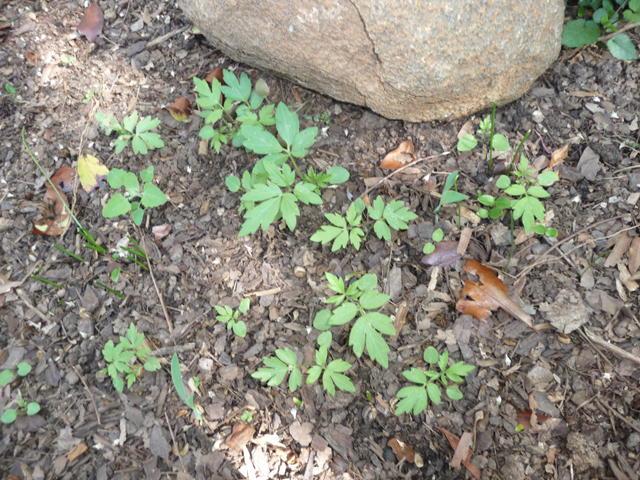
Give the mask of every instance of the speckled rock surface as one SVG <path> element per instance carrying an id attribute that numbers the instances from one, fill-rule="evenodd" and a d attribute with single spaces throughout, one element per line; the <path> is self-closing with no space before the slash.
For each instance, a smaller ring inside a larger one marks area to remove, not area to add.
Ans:
<path id="1" fill-rule="evenodd" d="M 420 121 L 455 118 L 489 107 L 494 100 L 503 105 L 521 96 L 538 76 L 543 73 L 556 57 L 560 49 L 564 9 L 562 0 L 502 0 L 471 2 L 463 0 L 439 0 L 415 2 L 407 0 L 233 0 L 178 0 L 181 8 L 215 46 L 236 60 L 279 75 L 303 86 L 340 100 L 365 106 L 388 118 Z"/>

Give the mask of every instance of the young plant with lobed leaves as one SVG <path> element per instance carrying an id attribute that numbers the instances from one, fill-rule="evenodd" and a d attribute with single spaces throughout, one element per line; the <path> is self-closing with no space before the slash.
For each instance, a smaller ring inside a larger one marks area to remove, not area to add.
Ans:
<path id="1" fill-rule="evenodd" d="M 519 165 L 519 169 L 511 171 L 516 178 L 514 182 L 506 175 L 501 175 L 496 182 L 496 186 L 511 197 L 520 197 L 516 199 L 503 196 L 496 198 L 491 195 L 483 194 L 479 191 L 478 202 L 490 209 L 481 209 L 477 212 L 479 217 L 496 219 L 500 217 L 505 210 L 511 209 L 513 219 L 517 220 L 521 218 L 527 235 L 533 231 L 538 234 L 556 237 L 558 233 L 556 229 L 546 227 L 541 223 L 536 224 L 536 220 L 544 222 L 545 208 L 539 199 L 547 198 L 551 195 L 543 188 L 551 185 L 560 178 L 555 171 L 547 171 L 535 176 L 536 172 L 535 168 L 530 168 L 526 158 L 522 154 Z"/>
<path id="2" fill-rule="evenodd" d="M 382 335 L 394 335 L 395 331 L 392 320 L 389 316 L 377 311 L 391 299 L 388 295 L 379 293 L 376 289 L 377 285 L 377 277 L 373 274 L 365 274 L 359 279 L 346 286 L 344 280 L 326 271 L 329 288 L 337 293 L 325 302 L 337 306 L 332 311 L 325 309 L 317 313 L 314 319 L 314 328 L 323 331 L 335 326 L 342 326 L 357 318 L 351 329 L 349 343 L 355 355 L 360 358 L 366 348 L 368 354 L 372 361 L 377 361 L 383 368 L 388 368 L 388 357 L 389 347 Z"/>
<path id="3" fill-rule="evenodd" d="M 105 205 L 102 212 L 105 218 L 113 218 L 131 212 L 132 219 L 136 225 L 140 225 L 144 216 L 144 211 L 149 208 L 157 207 L 166 204 L 167 198 L 160 188 L 153 184 L 153 178 L 154 168 L 151 166 L 140 172 L 140 177 L 143 183 L 142 190 L 138 179 L 134 173 L 115 168 L 110 170 L 108 175 L 107 180 L 111 188 L 116 189 L 120 188 L 124 186 L 127 194 L 130 199 L 137 199 L 134 201 L 129 201 L 122 193 L 114 193 Z"/>
<path id="4" fill-rule="evenodd" d="M 316 339 L 319 347 L 315 352 L 315 364 L 297 364 L 297 358 L 295 352 L 287 348 L 275 350 L 276 357 L 263 357 L 264 366 L 253 373 L 252 377 L 266 383 L 271 387 L 280 385 L 289 374 L 288 387 L 291 392 L 295 392 L 297 388 L 301 386 L 303 378 L 301 367 L 310 367 L 307 371 L 306 385 L 313 384 L 322 377 L 322 386 L 327 393 L 334 396 L 337 389 L 348 392 L 354 392 L 355 388 L 349 377 L 344 374 L 352 365 L 342 359 L 335 359 L 327 364 L 328 350 L 332 340 L 331 332 L 324 332 Z"/>
<path id="5" fill-rule="evenodd" d="M 135 110 L 130 116 L 124 118 L 122 124 L 118 123 L 113 114 L 105 116 L 103 112 L 96 112 L 95 117 L 101 127 L 108 137 L 114 131 L 119 135 L 115 143 L 115 154 L 121 153 L 130 141 L 135 154 L 147 154 L 149 150 L 165 147 L 164 143 L 159 134 L 151 131 L 161 124 L 160 119 L 152 119 L 149 115 L 138 122 L 138 114 Z"/>
<path id="6" fill-rule="evenodd" d="M 602 35 L 611 34 L 619 31 L 621 27 L 620 22 L 624 20 L 633 23 L 640 23 L 640 0 L 592 0 L 579 0 L 578 17 L 584 17 L 568 21 L 563 29 L 562 44 L 571 48 L 579 47 L 596 43 Z M 637 60 L 637 52 L 634 44 L 630 37 L 624 33 L 611 35 L 607 41 L 606 46 L 614 57 L 620 60 Z M 591 15 L 591 20 L 587 20 L 587 15 Z M 605 45 L 599 42 L 600 47 Z"/>
<path id="7" fill-rule="evenodd" d="M 123 392 L 124 386 L 124 378 L 127 382 L 127 388 L 131 388 L 137 378 L 143 374 L 143 369 L 152 372 L 160 369 L 160 364 L 157 358 L 149 356 L 150 349 L 142 347 L 144 340 L 144 334 L 138 332 L 134 324 L 131 323 L 127 332 L 127 337 L 120 336 L 120 341 L 116 346 L 111 339 L 105 345 L 104 349 L 102 350 L 103 356 L 108 366 L 100 372 L 107 374 L 112 378 L 113 385 L 118 392 Z"/>
<path id="8" fill-rule="evenodd" d="M 244 321 L 238 319 L 240 315 L 248 312 L 250 305 L 250 298 L 244 298 L 241 302 L 237 310 L 234 311 L 230 306 L 220 306 L 216 305 L 215 308 L 219 315 L 216 318 L 217 321 L 227 324 L 227 329 L 229 330 L 233 329 L 234 333 L 238 336 L 244 338 L 246 335 L 246 325 Z"/>
<path id="9" fill-rule="evenodd" d="M 403 375 L 410 381 L 418 385 L 405 387 L 398 391 L 397 397 L 402 399 L 396 406 L 396 415 L 413 412 L 413 415 L 418 415 L 426 409 L 429 399 L 435 404 L 441 404 L 441 393 L 440 386 L 444 387 L 448 397 L 453 400 L 459 400 L 463 398 L 462 393 L 456 385 L 448 385 L 449 382 L 462 383 L 464 379 L 475 367 L 465 364 L 461 361 L 447 367 L 449 357 L 447 349 L 440 356 L 434 347 L 430 346 L 425 349 L 424 360 L 429 365 L 438 365 L 440 372 L 429 370 L 425 372 L 415 367 L 408 371 L 404 371 Z"/>

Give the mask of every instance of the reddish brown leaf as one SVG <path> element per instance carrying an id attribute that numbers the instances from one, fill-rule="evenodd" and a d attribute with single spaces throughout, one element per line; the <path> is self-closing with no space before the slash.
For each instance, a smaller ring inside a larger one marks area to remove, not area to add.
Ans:
<path id="1" fill-rule="evenodd" d="M 227 446 L 237 452 L 240 452 L 253 436 L 255 429 L 247 424 L 241 423 L 237 423 L 234 427 L 232 433 L 227 437 L 226 442 Z"/>
<path id="2" fill-rule="evenodd" d="M 152 227 L 152 231 L 155 236 L 156 241 L 161 239 L 165 237 L 170 233 L 171 229 L 171 225 L 170 225 L 166 223 L 161 225 Z"/>
<path id="3" fill-rule="evenodd" d="M 382 169 L 394 170 L 410 163 L 416 160 L 414 152 L 414 146 L 411 139 L 408 139 L 400 144 L 398 147 L 387 154 L 379 166 Z"/>
<path id="4" fill-rule="evenodd" d="M 559 149 L 554 150 L 551 156 L 551 160 L 547 169 L 552 170 L 557 165 L 564 162 L 565 159 L 568 155 L 569 148 L 569 144 L 566 144 L 565 146 Z"/>
<path id="5" fill-rule="evenodd" d="M 481 472 L 479 468 L 470 461 L 473 451 L 469 448 L 467 457 L 461 462 L 465 467 L 475 478 L 479 480 L 481 477 Z M 441 431 L 445 436 L 454 450 L 455 451 L 457 450 L 460 442 L 460 438 L 455 435 L 440 427 L 436 426 L 435 428 Z"/>
<path id="6" fill-rule="evenodd" d="M 470 451 L 469 446 L 473 438 L 472 434 L 469 432 L 464 432 L 460 440 L 458 445 L 455 449 L 454 455 L 451 461 L 451 466 L 455 469 L 459 470 L 461 462 L 469 458 Z"/>
<path id="7" fill-rule="evenodd" d="M 173 103 L 165 108 L 169 111 L 176 121 L 183 122 L 191 113 L 191 105 L 189 100 L 185 97 L 180 97 Z"/>
<path id="8" fill-rule="evenodd" d="M 88 449 L 88 447 L 86 443 L 82 442 L 75 446 L 66 456 L 69 462 L 71 463 L 81 455 Z"/>
<path id="9" fill-rule="evenodd" d="M 629 248 L 629 260 L 628 264 L 629 270 L 631 274 L 635 274 L 640 267 L 640 238 L 637 237 L 633 239 Z"/>
<path id="10" fill-rule="evenodd" d="M 458 242 L 439 242 L 435 243 L 435 249 L 433 252 L 422 257 L 422 262 L 428 265 L 435 266 L 446 267 L 462 257 L 457 251 L 458 247 Z"/>
<path id="11" fill-rule="evenodd" d="M 530 408 L 525 410 L 519 410 L 517 414 L 517 420 L 518 424 L 522 426 L 524 430 L 532 429 L 532 423 L 531 421 L 533 412 Z M 539 425 L 544 424 L 550 417 L 547 415 L 535 414 L 536 422 Z"/>
<path id="12" fill-rule="evenodd" d="M 68 202 L 65 194 L 49 186 L 46 191 L 39 213 L 42 218 L 38 220 L 34 221 L 34 225 L 31 233 L 43 236 L 58 236 L 64 234 L 71 224 L 71 217 L 68 208 Z M 60 199 L 58 192 L 64 201 L 64 204 Z"/>
<path id="13" fill-rule="evenodd" d="M 78 27 L 78 31 L 87 38 L 90 42 L 94 43 L 97 37 L 101 34 L 104 23 L 104 16 L 101 9 L 97 3 L 92 3 L 87 9 Z"/>
<path id="14" fill-rule="evenodd" d="M 218 67 L 212 71 L 206 78 L 205 80 L 210 83 L 212 82 L 213 78 L 215 78 L 219 81 L 221 85 L 225 84 L 223 80 L 223 69 L 220 67 Z"/>
<path id="15" fill-rule="evenodd" d="M 478 262 L 469 258 L 463 268 L 468 272 L 477 275 L 480 279 L 481 285 L 471 280 L 467 280 L 461 292 L 460 297 L 456 305 L 457 310 L 464 314 L 468 314 L 474 316 L 477 320 L 485 321 L 490 317 L 491 312 L 500 307 L 515 318 L 519 319 L 532 328 L 531 317 L 525 312 L 509 297 L 507 288 L 504 284 L 495 274 L 492 270 L 482 265 Z M 472 300 L 465 299 L 466 296 L 470 297 Z"/>
<path id="16" fill-rule="evenodd" d="M 37 64 L 37 55 L 33 52 L 27 52 L 25 56 L 27 63 L 28 63 L 33 66 L 36 66 Z"/>
<path id="17" fill-rule="evenodd" d="M 72 167 L 66 166 L 62 166 L 51 178 L 51 182 L 59 189 L 63 192 L 68 193 L 74 189 L 78 181 L 76 169 Z M 47 189 L 51 188 L 51 186 L 48 182 L 44 184 Z"/>
<path id="18" fill-rule="evenodd" d="M 387 445 L 392 449 L 398 461 L 405 459 L 408 463 L 414 463 L 415 457 L 415 453 L 412 447 L 407 444 L 399 439 L 394 437 L 389 440 Z"/>

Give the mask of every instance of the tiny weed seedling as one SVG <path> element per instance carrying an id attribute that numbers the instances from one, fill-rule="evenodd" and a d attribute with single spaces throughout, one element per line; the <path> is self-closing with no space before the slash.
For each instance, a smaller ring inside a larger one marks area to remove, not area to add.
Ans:
<path id="1" fill-rule="evenodd" d="M 620 20 L 624 20 L 635 23 L 640 22 L 640 0 L 615 0 L 616 6 L 613 0 L 579 0 L 578 17 L 584 17 L 590 14 L 593 19 L 580 18 L 568 21 L 563 29 L 562 44 L 570 48 L 574 48 L 598 42 L 600 36 L 612 32 L 618 32 Z M 611 35 L 606 43 L 606 46 L 614 57 L 620 60 L 637 60 L 637 52 L 632 40 L 624 33 Z M 618 13 L 625 7 L 622 13 L 622 19 Z M 599 44 L 604 47 L 604 43 Z"/>
<path id="2" fill-rule="evenodd" d="M 108 341 L 102 351 L 104 358 L 108 366 L 100 372 L 107 374 L 112 378 L 113 385 L 119 393 L 124 391 L 124 383 L 123 374 L 127 382 L 127 388 L 131 388 L 137 378 L 142 375 L 143 369 L 152 372 L 160 369 L 160 364 L 157 358 L 149 356 L 150 349 L 142 348 L 144 340 L 144 334 L 138 332 L 134 324 L 131 323 L 127 332 L 127 337 L 120 336 L 120 341 L 116 346 L 112 340 Z"/>
<path id="3" fill-rule="evenodd" d="M 40 405 L 36 402 L 31 402 L 27 403 L 20 394 L 18 401 L 17 409 L 15 408 L 9 408 L 5 410 L 0 418 L 0 421 L 5 424 L 9 424 L 15 421 L 19 413 L 25 413 L 30 416 L 37 414 L 40 410 Z M 3 387 L 9 384 L 13 379 L 15 373 L 10 370 L 5 370 L 0 373 L 0 387 Z M 31 365 L 25 362 L 20 362 L 17 366 L 17 376 L 24 377 L 30 373 L 32 369 Z"/>
<path id="4" fill-rule="evenodd" d="M 118 123 L 113 114 L 105 116 L 103 112 L 96 112 L 95 117 L 101 127 L 108 137 L 114 131 L 118 134 L 118 138 L 115 142 L 115 154 L 121 153 L 130 141 L 135 154 L 147 154 L 149 149 L 161 148 L 165 146 L 159 134 L 150 131 L 155 128 L 161 123 L 159 119 L 152 119 L 149 115 L 138 122 L 138 114 L 135 110 L 130 116 L 124 118 L 122 124 Z"/>
<path id="5" fill-rule="evenodd" d="M 140 172 L 140 177 L 143 183 L 142 190 L 138 179 L 134 173 L 115 168 L 110 170 L 107 180 L 111 188 L 116 189 L 120 188 L 124 185 L 127 195 L 131 198 L 137 199 L 131 203 L 122 193 L 114 193 L 105 205 L 102 212 L 105 218 L 113 218 L 131 212 L 131 216 L 135 224 L 139 226 L 142 222 L 143 216 L 146 209 L 160 206 L 166 204 L 167 198 L 163 192 L 158 187 L 153 184 L 153 176 L 154 168 L 151 166 Z"/>
<path id="6" fill-rule="evenodd" d="M 332 360 L 327 366 L 328 348 L 332 340 L 331 332 L 323 332 L 317 339 L 319 346 L 315 356 L 315 363 L 309 365 L 297 363 L 296 353 L 289 349 L 276 349 L 276 357 L 263 357 L 264 366 L 253 373 L 252 377 L 261 381 L 272 387 L 280 385 L 289 374 L 288 384 L 289 390 L 293 393 L 302 383 L 303 377 L 300 367 L 309 366 L 306 381 L 308 385 L 316 382 L 322 374 L 322 384 L 325 391 L 334 397 L 336 387 L 340 390 L 348 392 L 354 392 L 355 388 L 349 377 L 344 374 L 352 365 L 341 359 Z"/>
<path id="7" fill-rule="evenodd" d="M 15 88 L 14 87 L 11 83 L 6 83 L 5 85 L 5 89 L 12 98 L 18 103 L 27 103 L 27 102 L 23 100 L 19 100 L 16 96 Z"/>
<path id="8" fill-rule="evenodd" d="M 401 200 L 392 201 L 385 206 L 384 200 L 379 195 L 374 201 L 372 206 L 368 207 L 369 218 L 376 221 L 373 226 L 375 232 L 379 239 L 383 239 L 387 241 L 391 241 L 391 232 L 389 227 L 399 230 L 408 230 L 407 222 L 413 221 L 419 217 L 416 214 L 410 211 Z"/>
<path id="9" fill-rule="evenodd" d="M 424 245 L 423 250 L 423 254 L 430 254 L 434 252 L 436 247 L 435 244 L 442 241 L 444 237 L 444 233 L 442 229 L 438 228 L 433 232 L 432 237 L 432 242 L 428 242 Z"/>
<path id="10" fill-rule="evenodd" d="M 377 277 L 373 274 L 365 274 L 359 279 L 345 286 L 344 280 L 326 271 L 329 288 L 338 294 L 327 299 L 326 303 L 337 305 L 333 311 L 325 309 L 317 313 L 314 319 L 314 327 L 319 330 L 327 330 L 333 326 L 342 326 L 357 317 L 356 321 L 352 326 L 349 338 L 349 344 L 353 349 L 355 355 L 360 358 L 366 349 L 371 360 L 376 361 L 384 368 L 388 368 L 388 353 L 390 349 L 381 334 L 388 335 L 394 335 L 395 331 L 391 317 L 377 311 L 389 301 L 390 297 L 377 291 Z"/>
<path id="11" fill-rule="evenodd" d="M 248 423 L 252 422 L 253 418 L 253 416 L 251 412 L 244 412 L 241 416 L 241 421 L 247 423 Z"/>
<path id="12" fill-rule="evenodd" d="M 242 314 L 248 312 L 250 305 L 250 298 L 244 298 L 241 302 L 237 310 L 233 311 L 230 306 L 220 306 L 216 305 L 215 308 L 219 315 L 216 318 L 217 321 L 227 324 L 227 329 L 229 330 L 233 329 L 234 333 L 238 336 L 244 338 L 246 335 L 246 324 L 237 318 Z"/>
<path id="13" fill-rule="evenodd" d="M 457 181 L 458 171 L 452 171 L 447 177 L 441 198 L 438 206 L 434 209 L 434 213 L 437 213 L 440 209 L 440 208 L 446 204 L 458 203 L 469 198 L 470 197 L 457 191 Z"/>
<path id="14" fill-rule="evenodd" d="M 408 371 L 404 371 L 403 375 L 410 381 L 418 385 L 405 387 L 397 393 L 397 397 L 402 399 L 396 406 L 396 415 L 413 412 L 415 416 L 426 410 L 429 398 L 434 404 L 439 404 L 441 400 L 441 393 L 440 386 L 444 387 L 448 397 L 453 400 L 459 400 L 463 398 L 462 393 L 456 385 L 448 385 L 448 382 L 461 383 L 465 380 L 461 377 L 467 376 L 475 367 L 470 365 L 466 365 L 461 361 L 447 367 L 449 355 L 446 349 L 441 356 L 434 347 L 428 346 L 424 353 L 424 361 L 430 365 L 438 364 L 440 372 L 429 370 L 425 372 L 415 367 Z"/>
<path id="15" fill-rule="evenodd" d="M 495 126 L 495 119 L 497 104 L 494 102 L 491 116 L 481 121 L 477 133 L 478 134 L 484 137 L 489 136 L 489 171 L 493 170 L 493 151 L 508 151 L 510 147 L 507 138 L 501 134 L 495 134 L 494 128 Z M 457 145 L 457 149 L 460 151 L 469 151 L 476 147 L 478 142 L 472 134 L 468 134 L 460 138 Z"/>
<path id="16" fill-rule="evenodd" d="M 312 120 L 312 121 L 321 123 L 327 125 L 331 125 L 331 121 L 329 117 L 330 113 L 326 109 L 321 115 L 315 114 L 317 115 L 304 115 L 304 118 L 308 120 Z"/>
<path id="17" fill-rule="evenodd" d="M 544 222 L 545 208 L 539 199 L 550 197 L 549 193 L 543 188 L 551 185 L 559 179 L 558 174 L 552 171 L 547 171 L 540 174 L 535 178 L 536 169 L 530 169 L 526 158 L 522 154 L 518 169 L 514 169 L 512 173 L 517 178 L 513 184 L 508 176 L 502 175 L 496 180 L 496 186 L 512 197 L 521 197 L 516 199 L 502 196 L 496 198 L 490 195 L 483 194 L 479 191 L 478 202 L 491 209 L 482 209 L 477 212 L 479 217 L 496 219 L 500 217 L 504 210 L 512 209 L 513 219 L 517 220 L 521 218 L 527 235 L 533 230 L 535 233 L 555 237 L 558 233 L 556 229 L 548 228 L 541 224 L 535 225 L 536 218 L 539 222 Z"/>
<path id="18" fill-rule="evenodd" d="M 362 229 L 362 213 L 365 209 L 365 204 L 362 199 L 358 199 L 350 205 L 347 211 L 346 218 L 336 213 L 328 213 L 324 215 L 330 221 L 332 225 L 322 225 L 319 230 L 310 237 L 311 241 L 325 244 L 333 241 L 331 252 L 333 252 L 346 247 L 350 242 L 358 251 L 360 247 L 362 239 L 365 235 Z"/>
<path id="19" fill-rule="evenodd" d="M 176 353 L 173 354 L 171 365 L 171 375 L 174 386 L 179 396 L 193 412 L 194 416 L 197 421 L 202 421 L 202 415 L 199 409 L 195 405 L 193 400 L 194 396 L 193 394 L 189 397 L 186 396 L 180 368 L 180 364 Z"/>

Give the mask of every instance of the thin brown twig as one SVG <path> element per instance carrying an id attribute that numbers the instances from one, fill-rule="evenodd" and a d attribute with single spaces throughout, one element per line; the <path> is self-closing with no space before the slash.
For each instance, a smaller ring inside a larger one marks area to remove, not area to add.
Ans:
<path id="1" fill-rule="evenodd" d="M 89 387 L 78 368 L 74 365 L 73 368 L 81 380 L 86 389 L 89 394 L 91 400 L 96 414 L 98 425 L 102 425 L 100 414 L 96 403 L 93 395 L 89 388 Z"/>
<path id="2" fill-rule="evenodd" d="M 169 421 L 167 413 L 165 411 L 165 418 L 172 438 L 173 442 L 175 448 L 184 472 L 187 473 L 187 471 L 183 462 L 182 455 L 180 451 L 179 445 L 177 443 L 172 429 Z"/>
<path id="3" fill-rule="evenodd" d="M 584 332 L 586 337 L 592 342 L 598 345 L 623 358 L 631 361 L 635 363 L 640 365 L 640 358 L 630 353 L 619 347 L 608 342 L 596 334 L 592 331 L 584 327 Z"/>
<path id="4" fill-rule="evenodd" d="M 159 298 L 166 321 L 170 332 L 172 333 L 173 329 L 172 323 L 168 314 L 161 292 L 160 292 L 155 279 L 146 247 L 145 241 L 145 237 L 142 232 L 138 227 L 138 230 L 141 236 L 141 242 L 145 255 L 150 274 L 157 294 Z"/>
<path id="5" fill-rule="evenodd" d="M 397 169 L 393 171 L 388 175 L 375 184 L 367 188 L 358 198 L 362 198 L 372 190 L 378 187 L 395 175 L 406 169 L 424 161 L 431 160 L 443 156 L 451 154 L 452 153 L 449 151 L 434 155 L 428 157 L 420 158 Z"/>
<path id="6" fill-rule="evenodd" d="M 625 26 L 610 34 L 602 36 L 598 38 L 598 41 L 605 41 L 618 35 L 624 32 L 640 26 L 640 23 L 636 22 L 632 22 L 634 23 L 629 23 L 625 25 Z"/>
<path id="7" fill-rule="evenodd" d="M 47 322 L 49 321 L 45 314 L 40 311 L 39 309 L 32 305 L 25 292 L 21 289 L 16 289 L 16 293 L 27 307 L 35 313 L 42 321 Z"/>
<path id="8" fill-rule="evenodd" d="M 611 412 L 630 427 L 639 433 L 640 433 L 640 429 L 614 409 L 606 403 L 601 401 L 600 399 L 596 399 L 596 401 L 599 405 L 603 406 Z"/>
<path id="9" fill-rule="evenodd" d="M 547 249 L 544 253 L 539 256 L 539 260 L 535 262 L 524 270 L 521 273 L 514 277 L 517 279 L 525 275 L 543 261 L 546 256 L 551 252 L 556 249 L 561 245 L 567 242 L 582 233 L 596 227 L 601 224 L 616 220 L 621 218 L 628 214 L 623 214 L 611 218 L 602 220 L 587 226 L 558 242 Z"/>

